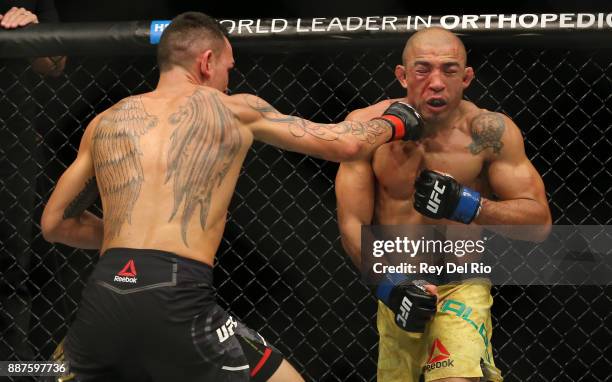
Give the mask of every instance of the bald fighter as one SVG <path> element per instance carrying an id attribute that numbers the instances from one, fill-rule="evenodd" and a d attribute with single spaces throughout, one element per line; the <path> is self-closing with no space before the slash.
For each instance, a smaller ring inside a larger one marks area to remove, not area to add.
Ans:
<path id="1" fill-rule="evenodd" d="M 301 377 L 273 346 L 216 304 L 212 287 L 212 266 L 225 226 L 228 206 L 245 156 L 254 138 L 285 149 L 336 161 L 358 159 L 389 140 L 407 138 L 420 129 L 421 124 L 412 108 L 404 103 L 391 104 L 383 117 L 365 122 L 350 121 L 327 125 L 281 114 L 261 98 L 245 94 L 226 96 L 229 73 L 234 65 L 232 49 L 220 26 L 211 18 L 201 13 L 189 12 L 176 17 L 165 31 L 158 47 L 159 83 L 154 91 L 127 98 L 94 118 L 84 132 L 77 157 L 61 177 L 44 210 L 41 225 L 45 239 L 79 248 L 100 249 L 102 255 L 84 291 L 78 312 L 65 340 L 65 356 L 79 381 L 302 381 Z M 102 200 L 103 220 L 86 210 L 97 197 L 98 190 Z"/>
<path id="2" fill-rule="evenodd" d="M 387 100 L 349 114 L 347 121 L 364 122 L 381 114 L 392 102 L 401 101 L 413 105 L 425 121 L 422 135 L 413 141 L 388 143 L 380 147 L 371 155 L 355 161 L 346 161 L 341 164 L 336 180 L 339 225 L 344 248 L 357 266 L 361 264 L 360 229 L 362 225 L 440 225 L 462 224 L 485 225 L 537 225 L 542 228 L 533 232 L 533 240 L 544 239 L 550 228 L 551 218 L 542 179 L 525 154 L 521 131 L 507 116 L 480 108 L 463 99 L 463 93 L 474 78 L 474 70 L 466 64 L 466 51 L 462 42 L 452 33 L 443 29 L 433 28 L 416 32 L 406 43 L 402 56 L 402 64 L 396 66 L 395 75 L 408 94 L 400 100 Z M 493 302 L 489 283 L 466 283 L 454 282 L 436 286 L 420 284 L 403 275 L 389 275 L 377 288 L 378 306 L 377 323 L 379 334 L 378 382 L 417 381 L 423 375 L 425 381 L 501 381 L 502 377 L 492 358 L 490 308 Z"/>

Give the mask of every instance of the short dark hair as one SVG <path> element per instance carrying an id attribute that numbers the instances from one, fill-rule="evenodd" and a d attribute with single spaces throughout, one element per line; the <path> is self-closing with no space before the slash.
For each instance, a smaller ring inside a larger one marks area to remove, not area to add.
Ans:
<path id="1" fill-rule="evenodd" d="M 201 50 L 211 49 L 216 52 L 222 49 L 224 45 L 224 40 L 226 33 L 220 24 L 214 19 L 204 13 L 196 12 L 185 12 L 175 17 L 163 32 L 157 51 L 157 60 L 160 71 L 165 71 L 170 69 L 174 66 L 186 66 L 191 59 Z"/>

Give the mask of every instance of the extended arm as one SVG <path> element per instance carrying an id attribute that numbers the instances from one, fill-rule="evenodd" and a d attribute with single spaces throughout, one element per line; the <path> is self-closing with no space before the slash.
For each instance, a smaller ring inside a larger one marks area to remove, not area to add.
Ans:
<path id="1" fill-rule="evenodd" d="M 91 136 L 97 117 L 86 129 L 82 139 L 77 157 L 61 176 L 44 210 L 41 221 L 42 233 L 46 240 L 52 242 L 59 242 L 74 247 L 86 249 L 100 249 L 103 238 L 103 225 L 102 220 L 86 210 L 97 198 L 98 194 L 91 152 Z"/>
<path id="2" fill-rule="evenodd" d="M 250 128 L 255 138 L 264 142 L 290 151 L 294 151 L 333 161 L 343 161 L 354 160 L 368 156 L 380 145 L 394 139 L 412 139 L 413 135 L 420 134 L 421 124 L 420 118 L 409 105 L 397 103 L 388 108 L 381 118 L 363 122 L 352 121 L 348 120 L 337 124 L 320 124 L 294 116 L 284 115 L 260 98 L 255 96 L 242 94 L 234 96 L 241 104 L 238 115 L 242 122 Z"/>

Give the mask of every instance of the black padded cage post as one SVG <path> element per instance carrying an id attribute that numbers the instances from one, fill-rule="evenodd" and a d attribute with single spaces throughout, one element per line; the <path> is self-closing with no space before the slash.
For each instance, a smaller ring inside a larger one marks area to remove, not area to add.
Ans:
<path id="1" fill-rule="evenodd" d="M 384 99 L 403 96 L 403 89 L 394 81 L 393 69 L 400 61 L 405 39 L 418 28 L 437 24 L 459 33 L 468 48 L 468 64 L 475 68 L 476 78 L 464 96 L 480 107 L 508 114 L 523 132 L 527 154 L 544 179 L 555 224 L 587 224 L 608 225 L 612 222 L 610 165 L 612 112 L 612 14 L 392 16 L 350 18 L 222 20 L 230 32 L 237 64 L 230 83 L 231 92 L 256 93 L 280 110 L 320 122 L 341 121 L 350 111 Z M 158 75 L 151 38 L 152 22 L 41 24 L 13 31 L 0 31 L 0 157 L 2 209 L 0 213 L 1 312 L 0 347 L 2 359 L 47 359 L 65 332 L 76 309 L 82 288 L 97 259 L 98 253 L 49 244 L 41 236 L 39 222 L 42 208 L 60 174 L 74 160 L 83 130 L 92 118 L 124 97 L 154 89 Z M 236 191 L 214 275 L 220 303 L 279 347 L 307 379 L 318 381 L 375 381 L 377 357 L 376 305 L 370 289 L 364 285 L 339 244 L 333 185 L 337 165 L 255 143 L 246 159 Z M 612 306 L 609 286 L 506 286 L 494 288 L 493 341 L 496 363 L 508 381 L 609 381 L 612 365 L 610 358 Z M 33 57 L 68 55 L 68 65 L 58 78 L 36 75 L 30 64 Z"/>

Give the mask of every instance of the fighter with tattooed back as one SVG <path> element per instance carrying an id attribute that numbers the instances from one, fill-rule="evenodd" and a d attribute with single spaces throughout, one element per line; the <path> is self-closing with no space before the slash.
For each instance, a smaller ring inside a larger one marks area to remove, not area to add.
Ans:
<path id="1" fill-rule="evenodd" d="M 212 288 L 212 267 L 225 225 L 228 206 L 245 156 L 254 139 L 287 149 L 335 161 L 358 159 L 389 140 L 409 138 L 421 129 L 421 121 L 413 109 L 403 102 L 391 105 L 382 117 L 364 122 L 345 122 L 327 125 L 281 114 L 259 97 L 244 94 L 231 96 L 225 95 L 229 73 L 234 64 L 231 46 L 217 23 L 205 14 L 190 12 L 176 17 L 164 32 L 158 48 L 159 82 L 155 91 L 127 98 L 96 117 L 85 130 L 76 159 L 60 178 L 42 216 L 42 232 L 47 240 L 81 248 L 100 249 L 102 255 L 84 291 L 78 312 L 65 340 L 65 356 L 78 381 L 302 381 L 301 377 L 275 348 L 216 304 Z M 102 202 L 103 220 L 86 210 L 97 197 L 98 189 Z"/>
<path id="2" fill-rule="evenodd" d="M 466 65 L 466 51 L 462 42 L 451 32 L 437 27 L 417 32 L 407 40 L 402 56 L 403 64 L 396 67 L 395 76 L 408 93 L 402 100 L 387 100 L 349 114 L 347 121 L 366 121 L 381 114 L 392 102 L 403 101 L 413 105 L 424 121 L 423 133 L 410 142 L 394 142 L 381 146 L 370 156 L 341 164 L 336 181 L 339 224 L 343 246 L 355 264 L 361 266 L 361 226 L 373 224 L 386 225 L 407 225 L 415 231 L 426 225 L 532 225 L 542 227 L 533 231 L 535 241 L 546 236 L 550 228 L 551 218 L 542 179 L 526 156 L 521 131 L 507 116 L 482 109 L 463 99 L 463 93 L 474 77 L 474 70 Z M 378 309 L 377 324 L 380 338 L 377 381 L 417 382 L 421 376 L 426 381 L 502 381 L 501 374 L 494 364 L 490 340 L 492 332 L 490 310 L 493 301 L 488 282 L 444 282 L 436 286 L 411 279 L 406 275 L 389 273 L 377 286 Z M 421 237 L 417 231 L 413 237 Z"/>

